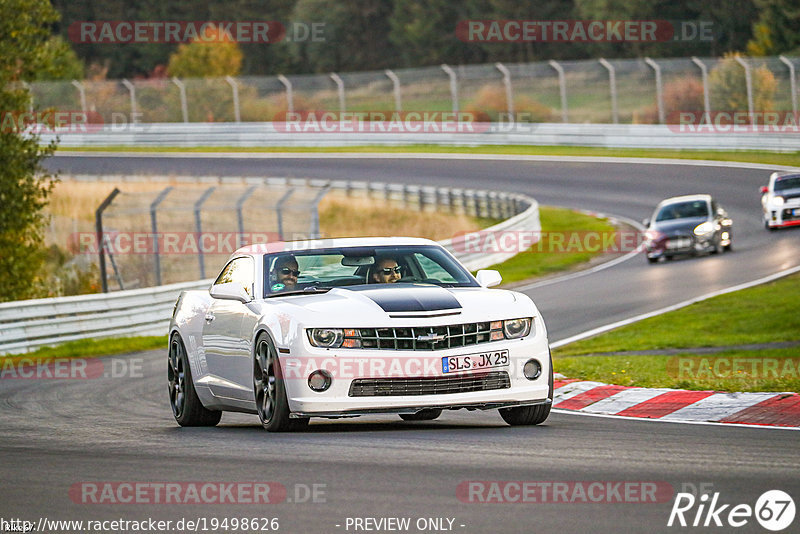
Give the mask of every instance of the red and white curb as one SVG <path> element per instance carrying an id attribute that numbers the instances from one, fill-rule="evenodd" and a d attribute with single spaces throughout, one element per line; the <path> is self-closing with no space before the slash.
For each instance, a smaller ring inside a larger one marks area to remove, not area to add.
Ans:
<path id="1" fill-rule="evenodd" d="M 629 387 L 569 379 L 556 375 L 552 408 L 596 415 L 609 415 L 677 422 L 706 422 L 800 428 L 800 395 L 793 393 L 726 393 L 711 391 L 696 391 L 655 388 Z"/>

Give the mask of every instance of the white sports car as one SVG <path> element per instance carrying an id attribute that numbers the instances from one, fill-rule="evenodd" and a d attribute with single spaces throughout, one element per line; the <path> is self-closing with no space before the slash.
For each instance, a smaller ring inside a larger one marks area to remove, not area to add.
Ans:
<path id="1" fill-rule="evenodd" d="M 407 420 L 434 420 L 445 409 L 499 409 L 501 417 L 511 425 L 536 425 L 548 418 L 553 394 L 552 364 L 545 325 L 533 301 L 522 293 L 488 288 L 502 281 L 498 271 L 482 270 L 474 277 L 437 242 L 414 238 L 358 238 L 254 245 L 235 251 L 209 290 L 183 291 L 176 304 L 169 330 L 168 374 L 171 408 L 181 426 L 214 426 L 224 410 L 257 414 L 267 431 L 293 430 L 307 424 L 310 417 L 336 418 L 392 412 Z"/>
<path id="2" fill-rule="evenodd" d="M 765 228 L 772 230 L 785 227 L 800 225 L 800 172 L 795 171 L 787 172 L 774 172 L 770 177 L 768 185 L 761 188 L 762 215 Z"/>

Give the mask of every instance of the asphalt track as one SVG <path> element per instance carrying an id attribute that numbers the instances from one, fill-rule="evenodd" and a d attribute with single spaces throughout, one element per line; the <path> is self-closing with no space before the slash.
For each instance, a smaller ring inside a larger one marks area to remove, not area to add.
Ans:
<path id="1" fill-rule="evenodd" d="M 780 488 L 800 503 L 799 435 L 794 431 L 639 421 L 554 413 L 543 426 L 528 428 L 507 428 L 496 412 L 451 412 L 432 422 L 410 424 L 391 416 L 313 423 L 307 432 L 275 436 L 262 431 L 255 416 L 226 414 L 217 429 L 180 429 L 174 422 L 167 402 L 164 354 L 158 351 L 125 356 L 121 361 L 142 366 L 139 374 L 90 380 L 3 380 L 1 384 L 0 518 L 101 519 L 279 517 L 281 532 L 366 532 L 346 527 L 348 518 L 411 517 L 409 532 L 417 532 L 418 518 L 454 518 L 453 532 L 653 532 L 709 529 L 666 527 L 674 498 L 653 503 L 577 502 L 476 503 L 460 501 L 457 489 L 466 481 L 620 481 L 665 483 L 674 492 L 701 486 L 719 494 L 720 504 L 754 504 L 763 491 Z M 591 274 L 527 289 L 545 316 L 552 341 L 760 277 L 800 264 L 800 231 L 768 233 L 760 226 L 758 187 L 766 182 L 767 171 L 730 167 L 440 159 L 333 158 L 297 156 L 285 158 L 125 158 L 57 156 L 47 163 L 66 172 L 285 176 L 405 182 L 526 192 L 543 203 L 595 210 L 639 220 L 647 216 L 661 197 L 709 191 L 727 208 L 734 221 L 734 253 L 649 265 L 640 256 Z M 171 482 L 176 481 L 273 481 L 285 486 L 292 501 L 266 505 L 84 504 L 70 497 L 69 487 L 85 481 Z M 298 503 L 294 488 L 324 483 L 324 494 L 314 502 Z M 753 518 L 738 532 L 765 532 Z M 697 505 L 685 517 L 693 522 Z M 798 530 L 799 517 L 786 532 Z"/>

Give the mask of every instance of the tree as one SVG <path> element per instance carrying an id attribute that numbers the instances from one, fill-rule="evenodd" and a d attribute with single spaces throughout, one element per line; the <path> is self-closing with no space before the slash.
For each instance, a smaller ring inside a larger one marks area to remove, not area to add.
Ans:
<path id="1" fill-rule="evenodd" d="M 753 38 L 747 43 L 747 50 L 750 55 L 759 56 L 775 55 L 787 53 L 795 54 L 800 52 L 800 7 L 796 0 L 757 0 L 757 5 L 760 9 L 760 14 L 758 20 L 753 26 Z"/>
<path id="2" fill-rule="evenodd" d="M 746 86 L 746 76 L 743 67 L 735 60 L 740 54 L 727 54 L 712 70 L 709 76 L 711 103 L 712 110 L 725 112 L 748 111 L 748 106 Z M 767 112 L 773 109 L 774 99 L 777 83 L 773 74 L 764 65 L 752 69 L 752 83 L 754 111 L 759 112 Z"/>
<path id="3" fill-rule="evenodd" d="M 209 42 L 204 42 L 202 38 L 198 38 L 187 44 L 181 44 L 176 52 L 170 57 L 167 70 L 170 75 L 180 78 L 187 78 L 236 76 L 240 72 L 243 56 L 237 43 L 227 40 L 218 40 L 219 33 L 217 29 L 213 27 L 206 32 L 205 38 Z"/>

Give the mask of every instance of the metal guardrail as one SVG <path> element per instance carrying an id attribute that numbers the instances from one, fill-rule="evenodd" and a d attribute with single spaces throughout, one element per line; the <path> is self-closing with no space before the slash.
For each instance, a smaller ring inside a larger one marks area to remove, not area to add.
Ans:
<path id="1" fill-rule="evenodd" d="M 40 347 L 79 339 L 117 337 L 140 335 L 165 335 L 175 302 L 181 291 L 207 288 L 214 279 L 206 279 L 163 286 L 88 295 L 18 301 L 0 304 L 0 353 L 24 353 Z M 402 199 L 409 205 L 424 209 L 428 206 L 447 207 L 478 216 L 504 218 L 503 222 L 484 231 L 517 231 L 536 232 L 541 231 L 538 202 L 524 195 L 471 190 L 346 181 L 333 182 L 279 178 L 269 178 L 270 183 L 285 182 L 295 186 L 324 187 L 381 196 L 388 199 Z M 472 271 L 512 258 L 514 252 L 490 253 L 465 251 L 457 239 L 441 242 Z M 194 180 L 207 180 L 207 177 L 199 177 Z M 84 175 L 77 179 L 89 179 Z"/>
<path id="2" fill-rule="evenodd" d="M 763 131 L 739 131 L 744 127 L 707 127 L 667 125 L 595 124 L 526 123 L 477 123 L 474 132 L 446 133 L 407 132 L 401 133 L 371 132 L 335 132 L 331 133 L 289 132 L 278 123 L 266 122 L 248 123 L 158 123 L 131 125 L 120 128 L 105 126 L 95 131 L 83 133 L 64 132 L 58 136 L 62 147 L 86 147 L 109 146 L 138 147 L 311 147 L 376 145 L 385 146 L 420 144 L 459 146 L 496 145 L 584 146 L 614 148 L 692 149 L 716 150 L 759 150 L 779 152 L 800 150 L 800 134 Z M 43 133 L 40 141 L 45 144 L 55 139 L 57 134 Z"/>

